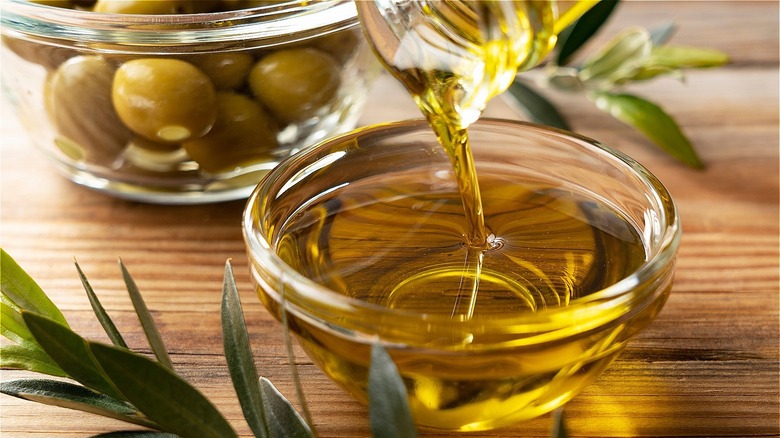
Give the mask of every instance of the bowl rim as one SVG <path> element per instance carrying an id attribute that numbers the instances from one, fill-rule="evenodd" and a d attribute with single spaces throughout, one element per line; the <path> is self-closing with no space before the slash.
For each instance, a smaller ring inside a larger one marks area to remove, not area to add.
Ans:
<path id="1" fill-rule="evenodd" d="M 102 43 L 141 46 L 199 45 L 205 42 L 240 43 L 245 47 L 266 46 L 293 42 L 334 32 L 359 25 L 356 8 L 352 0 L 323 0 L 315 2 L 305 2 L 301 0 L 291 0 L 282 3 L 243 9 L 205 13 L 155 15 L 101 13 L 33 3 L 26 0 L 3 0 L 0 4 L 0 22 L 3 33 L 28 39 L 47 39 L 77 43 L 81 45 L 92 43 L 98 44 Z"/>
<path id="2" fill-rule="evenodd" d="M 655 287 L 639 298 L 630 293 L 639 285 L 654 281 L 666 271 L 673 267 L 681 237 L 681 229 L 677 207 L 665 186 L 646 168 L 628 155 L 587 137 L 567 131 L 522 121 L 481 117 L 474 125 L 487 129 L 499 126 L 536 130 L 584 143 L 597 152 L 615 160 L 653 189 L 654 201 L 663 210 L 657 219 L 663 225 L 661 235 L 643 263 L 630 275 L 599 291 L 571 300 L 567 306 L 544 309 L 520 315 L 503 315 L 457 321 L 463 326 L 512 326 L 512 332 L 532 334 L 560 330 L 571 325 L 573 321 L 590 321 L 578 333 L 598 328 L 639 311 L 659 296 Z M 299 303 L 314 304 L 332 315 L 351 313 L 356 309 L 376 315 L 384 321 L 396 321 L 400 319 L 423 321 L 429 324 L 453 324 L 449 316 L 428 314 L 394 309 L 352 298 L 333 291 L 309 279 L 286 264 L 260 235 L 260 231 L 254 228 L 253 212 L 266 185 L 288 167 L 305 161 L 330 145 L 342 142 L 346 139 L 376 134 L 383 131 L 391 137 L 395 131 L 430 129 L 426 119 L 412 119 L 369 125 L 325 140 L 285 160 L 265 176 L 249 197 L 242 216 L 242 230 L 249 259 L 250 269 L 255 276 L 253 264 L 260 259 L 266 268 L 277 270 L 283 283 L 295 283 L 296 288 L 285 288 L 281 294 L 286 310 L 306 315 L 310 308 Z M 599 317 L 606 310 L 634 301 L 640 301 L 636 306 L 629 306 L 620 316 Z M 318 315 L 307 315 L 319 320 Z"/>

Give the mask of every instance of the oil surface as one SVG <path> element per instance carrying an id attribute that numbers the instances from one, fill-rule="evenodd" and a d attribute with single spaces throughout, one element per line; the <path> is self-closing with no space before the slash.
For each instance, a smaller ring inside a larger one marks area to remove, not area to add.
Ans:
<path id="1" fill-rule="evenodd" d="M 345 295 L 386 307 L 430 314 L 444 314 L 463 319 L 504 315 L 566 305 L 571 300 L 611 285 L 633 272 L 646 258 L 640 235 L 627 221 L 605 205 L 575 196 L 570 191 L 540 187 L 530 187 L 484 175 L 482 193 L 486 227 L 491 230 L 487 249 L 475 249 L 464 242 L 465 227 L 459 193 L 453 179 L 435 175 L 385 174 L 381 180 L 358 181 L 315 200 L 281 231 L 276 251 L 289 265 L 311 279 Z"/>

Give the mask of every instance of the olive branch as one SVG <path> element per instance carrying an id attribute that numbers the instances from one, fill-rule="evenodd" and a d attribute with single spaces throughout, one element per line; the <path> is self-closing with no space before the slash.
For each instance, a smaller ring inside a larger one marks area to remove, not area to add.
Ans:
<path id="1" fill-rule="evenodd" d="M 539 69 L 540 79 L 533 81 L 520 74 L 508 90 L 507 96 L 534 122 L 567 130 L 572 129 L 559 110 L 538 90 L 549 89 L 571 93 L 582 93 L 599 109 L 635 129 L 675 159 L 693 168 L 705 167 L 691 142 L 671 115 L 659 105 L 646 98 L 624 91 L 629 85 L 663 76 L 671 76 L 683 80 L 685 70 L 716 67 L 726 64 L 729 60 L 727 55 L 717 50 L 668 45 L 677 28 L 673 23 L 666 23 L 651 31 L 639 27 L 624 29 L 594 53 L 586 57 L 581 64 L 573 65 L 572 61 L 581 48 L 598 32 L 617 8 L 620 0 L 602 0 L 560 34 L 553 58 Z"/>
<path id="2" fill-rule="evenodd" d="M 204 395 L 177 373 L 151 315 L 134 280 L 120 259 L 119 266 L 134 308 L 152 351 L 154 358 L 129 349 L 76 261 L 76 268 L 97 319 L 112 343 L 91 342 L 72 330 L 63 314 L 38 285 L 4 250 L 0 247 L 0 288 L 2 292 L 1 334 L 14 343 L 0 346 L 0 368 L 22 370 L 59 378 L 24 378 L 0 382 L 0 392 L 29 401 L 76 410 L 124 421 L 148 429 L 111 432 L 97 437 L 131 438 L 156 437 L 229 438 L 238 436 L 233 427 Z M 255 365 L 230 260 L 225 264 L 221 312 L 224 351 L 231 380 L 246 421 L 256 438 L 292 437 L 310 438 L 315 436 L 315 430 L 267 378 L 258 375 Z M 406 388 L 394 362 L 386 350 L 377 342 L 372 345 L 369 378 L 369 419 L 373 436 L 379 438 L 415 438 L 417 433 L 408 405 Z M 567 437 L 561 413 L 554 415 L 553 437 Z"/>

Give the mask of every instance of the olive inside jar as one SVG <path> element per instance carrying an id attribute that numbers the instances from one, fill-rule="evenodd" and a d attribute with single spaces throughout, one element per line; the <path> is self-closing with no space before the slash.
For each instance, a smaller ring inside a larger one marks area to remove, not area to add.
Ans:
<path id="1" fill-rule="evenodd" d="M 8 0 L 1 4 L 4 91 L 33 140 L 73 182 L 118 196 L 146 202 L 178 204 L 213 202 L 246 198 L 262 176 L 283 159 L 324 138 L 352 129 L 358 120 L 369 86 L 381 69 L 362 36 L 354 3 L 346 0 L 293 1 L 205 0 L 114 1 L 98 0 Z"/>

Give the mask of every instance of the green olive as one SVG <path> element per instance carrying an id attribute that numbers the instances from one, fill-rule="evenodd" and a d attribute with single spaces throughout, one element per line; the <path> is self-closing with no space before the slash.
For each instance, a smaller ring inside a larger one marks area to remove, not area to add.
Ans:
<path id="1" fill-rule="evenodd" d="M 21 58 L 26 61 L 43 66 L 46 70 L 53 70 L 60 66 L 62 63 L 78 54 L 75 50 L 70 49 L 37 42 L 28 41 L 10 36 L 2 35 L 2 45 Z"/>
<path id="2" fill-rule="evenodd" d="M 139 136 L 134 136 L 129 142 L 122 156 L 120 171 L 141 175 L 154 176 L 154 177 L 183 176 L 187 170 L 183 166 L 189 159 L 186 153 L 179 144 L 156 143 Z"/>
<path id="3" fill-rule="evenodd" d="M 171 152 L 179 150 L 182 146 L 178 143 L 156 142 L 140 136 L 136 135 L 130 140 L 129 145 L 135 148 L 142 149 L 146 151 L 157 152 Z"/>
<path id="4" fill-rule="evenodd" d="M 210 130 L 217 116 L 216 103 L 216 92 L 213 84 L 206 74 L 188 62 L 176 59 L 143 58 L 129 61 L 120 66 L 114 77 L 112 99 L 117 112 L 122 121 L 134 132 L 152 141 L 175 143 L 202 136 Z"/>
<path id="5" fill-rule="evenodd" d="M 191 13 L 195 12 L 195 7 L 192 0 L 189 1 L 183 0 L 98 0 L 93 7 L 94 12 L 118 14 L 146 14 L 150 15 L 173 14 Z"/>
<path id="6" fill-rule="evenodd" d="M 211 78 L 217 89 L 223 91 L 236 89 L 243 85 L 254 62 L 252 55 L 244 52 L 229 52 L 223 53 L 204 54 L 192 57 L 191 62 L 198 67 Z"/>
<path id="7" fill-rule="evenodd" d="M 259 103 L 250 97 L 237 93 L 228 92 L 217 94 L 217 120 L 209 133 L 200 138 L 185 142 L 183 146 L 193 160 L 197 162 L 203 170 L 213 173 L 229 171 L 249 161 L 261 159 L 267 159 L 269 153 L 278 146 L 276 137 L 277 129 L 273 120 L 266 112 Z"/>
<path id="8" fill-rule="evenodd" d="M 298 122 L 314 116 L 324 107 L 328 106 L 335 97 L 340 85 L 340 66 L 330 55 L 313 48 L 296 48 L 272 53 L 264 57 L 255 64 L 250 72 L 249 83 L 253 94 L 282 122 Z"/>
<path id="9" fill-rule="evenodd" d="M 343 63 L 347 61 L 353 54 L 360 43 L 362 37 L 359 28 L 347 29 L 338 32 L 325 35 L 313 39 L 310 44 L 311 46 L 322 50 L 330 54 L 339 61 Z"/>
<path id="10" fill-rule="evenodd" d="M 73 158 L 100 164 L 107 164 L 115 160 L 130 139 L 132 134 L 119 119 L 113 108 L 111 97 L 112 81 L 116 67 L 101 57 L 93 56 L 78 56 L 71 59 L 61 65 L 49 78 L 44 90 L 47 108 L 57 133 L 57 141 L 61 148 Z"/>

